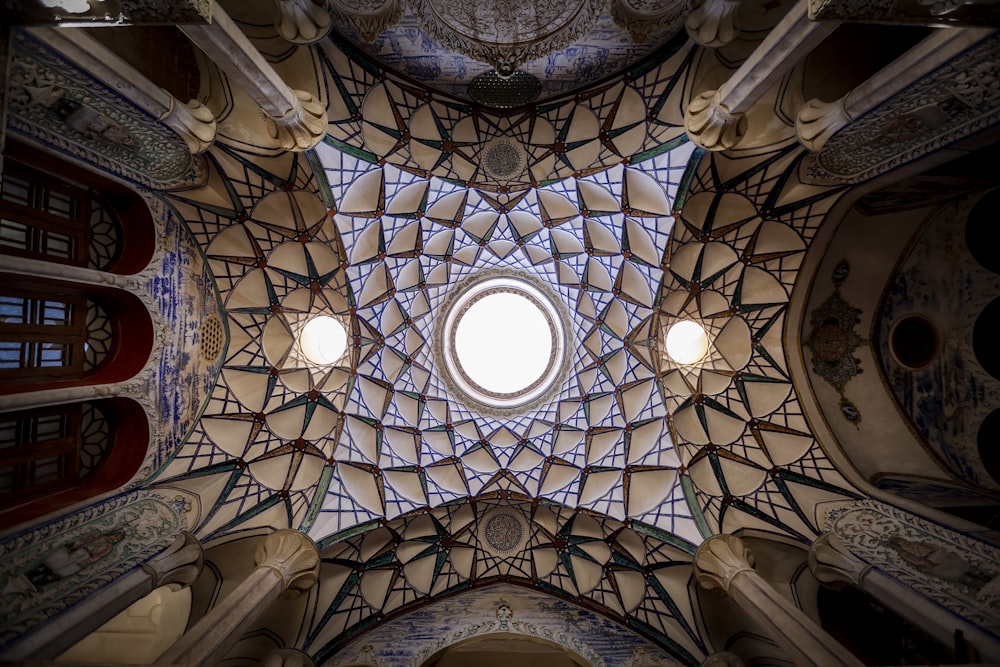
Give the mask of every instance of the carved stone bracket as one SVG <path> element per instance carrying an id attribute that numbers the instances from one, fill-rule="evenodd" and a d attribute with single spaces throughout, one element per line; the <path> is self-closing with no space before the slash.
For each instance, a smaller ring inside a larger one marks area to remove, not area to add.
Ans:
<path id="1" fill-rule="evenodd" d="M 823 102 L 817 99 L 812 99 L 802 106 L 796 118 L 795 126 L 798 139 L 807 149 L 813 152 L 819 151 L 832 136 L 852 120 L 846 111 L 844 98 L 831 102 Z"/>
<path id="2" fill-rule="evenodd" d="M 217 133 L 217 122 L 214 115 L 210 109 L 197 100 L 190 100 L 187 104 L 171 99 L 171 107 L 159 120 L 172 129 L 183 139 L 192 154 L 197 154 L 207 151 L 215 141 Z"/>
<path id="3" fill-rule="evenodd" d="M 679 20 L 687 7 L 687 2 L 683 0 L 662 0 L 658 2 L 648 2 L 644 0 L 611 0 L 611 14 L 614 21 L 617 25 L 628 32 L 633 42 L 642 43 L 646 41 L 650 35 L 669 25 L 675 25 Z"/>
<path id="4" fill-rule="evenodd" d="M 206 26 L 182 26 L 182 31 L 213 61 L 260 106 L 268 134 L 281 149 L 293 151 L 304 151 L 316 145 L 325 135 L 327 118 L 324 106 L 309 93 L 292 89 L 253 45 L 231 18 L 221 8 L 215 7 L 213 24 Z"/>
<path id="5" fill-rule="evenodd" d="M 316 43 L 328 34 L 332 26 L 332 16 L 326 9 L 309 0 L 275 0 L 278 11 L 278 17 L 274 25 L 281 36 L 286 40 L 292 43 L 306 45 Z"/>
<path id="6" fill-rule="evenodd" d="M 278 119 L 265 114 L 269 135 L 281 148 L 291 151 L 305 151 L 317 145 L 325 135 L 328 121 L 325 108 L 309 92 L 294 90 L 296 104 L 286 114 Z"/>
<path id="7" fill-rule="evenodd" d="M 202 545 L 194 536 L 187 532 L 182 532 L 169 547 L 154 558 L 142 565 L 142 569 L 151 575 L 154 588 L 167 585 L 176 590 L 191 585 L 202 571 L 204 563 L 204 557 Z"/>
<path id="8" fill-rule="evenodd" d="M 731 535 L 723 534 L 708 538 L 698 549 L 693 560 L 695 577 L 699 584 L 708 590 L 719 589 L 728 595 L 733 579 L 744 571 L 753 571 L 754 563 L 754 555 L 741 539 Z"/>
<path id="9" fill-rule="evenodd" d="M 330 0 L 330 9 L 339 22 L 343 22 L 352 26 L 366 41 L 371 42 L 380 34 L 397 23 L 402 16 L 404 8 L 403 3 L 398 0 L 390 0 L 372 1 L 363 3 L 349 0 Z"/>
<path id="10" fill-rule="evenodd" d="M 705 47 L 714 48 L 726 45 L 734 40 L 740 32 L 736 24 L 736 16 L 739 5 L 739 0 L 704 0 L 697 4 L 685 20 L 685 27 L 692 40 Z"/>
<path id="11" fill-rule="evenodd" d="M 315 544 L 307 535 L 295 530 L 283 529 L 271 534 L 257 547 L 255 561 L 259 567 L 268 567 L 278 572 L 282 578 L 286 592 L 296 596 L 308 590 L 316 583 L 319 572 L 319 553 Z"/>
<path id="12" fill-rule="evenodd" d="M 858 559 L 843 542 L 835 535 L 831 533 L 825 533 L 812 544 L 808 557 L 809 568 L 818 581 L 829 586 L 839 587 L 847 584 L 860 588 L 865 577 L 873 567 Z"/>
<path id="13" fill-rule="evenodd" d="M 690 102 L 684 121 L 688 137 L 696 144 L 707 150 L 718 151 L 734 148 L 741 140 L 747 131 L 747 121 L 744 114 L 731 114 L 721 102 L 719 91 L 710 90 L 700 94 Z"/>
<path id="14" fill-rule="evenodd" d="M 294 530 L 284 529 L 268 535 L 258 546 L 255 553 L 256 568 L 234 589 L 220 601 L 159 658 L 161 663 L 205 666 L 217 664 L 226 653 L 279 596 L 295 597 L 315 585 L 319 571 L 319 555 L 315 543 L 304 534 Z"/>
<path id="15" fill-rule="evenodd" d="M 763 95 L 775 85 L 836 27 L 834 22 L 820 23 L 809 20 L 806 13 L 806 0 L 799 0 L 767 35 L 752 53 L 717 91 L 705 91 L 692 99 L 685 113 L 685 124 L 690 140 L 707 150 L 718 151 L 734 148 L 744 139 L 747 132 L 747 122 L 744 116 Z"/>
<path id="16" fill-rule="evenodd" d="M 708 656 L 702 662 L 699 667 L 746 667 L 746 664 L 739 655 L 729 652 L 720 652 Z"/>
<path id="17" fill-rule="evenodd" d="M 262 667 L 315 667 L 315 663 L 310 656 L 300 650 L 284 648 L 285 649 L 276 649 L 268 653 L 261 662 Z"/>

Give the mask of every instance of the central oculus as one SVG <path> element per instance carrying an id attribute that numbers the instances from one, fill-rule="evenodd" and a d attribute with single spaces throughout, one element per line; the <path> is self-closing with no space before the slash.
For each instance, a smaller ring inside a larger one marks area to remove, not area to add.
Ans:
<path id="1" fill-rule="evenodd" d="M 445 308 L 444 320 L 439 329 L 441 356 L 450 382 L 473 403 L 496 409 L 524 409 L 546 394 L 563 371 L 566 347 L 563 319 L 554 301 L 543 288 L 524 278 L 508 275 L 488 276 L 477 276 L 462 284 Z"/>

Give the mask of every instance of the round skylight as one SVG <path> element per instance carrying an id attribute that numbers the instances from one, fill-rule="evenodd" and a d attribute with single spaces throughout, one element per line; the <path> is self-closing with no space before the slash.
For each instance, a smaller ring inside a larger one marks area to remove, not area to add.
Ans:
<path id="1" fill-rule="evenodd" d="M 683 320 L 672 325 L 667 332 L 666 341 L 666 350 L 669 357 L 675 362 L 681 364 L 692 364 L 698 362 L 707 354 L 709 342 L 707 334 L 703 327 L 697 323 L 689 320 Z"/>
<path id="2" fill-rule="evenodd" d="M 561 373 L 566 346 L 562 320 L 552 300 L 531 282 L 510 276 L 498 276 L 477 281 L 462 291 L 447 307 L 441 334 L 441 353 L 447 374 L 461 392 L 477 403 L 496 408 L 517 408 L 531 402 L 546 392 Z"/>
<path id="3" fill-rule="evenodd" d="M 343 322 L 333 317 L 324 315 L 315 317 L 308 321 L 302 329 L 299 335 L 299 345 L 302 353 L 309 362 L 318 365 L 331 365 L 341 360 L 346 352 L 347 348 L 347 332 Z"/>

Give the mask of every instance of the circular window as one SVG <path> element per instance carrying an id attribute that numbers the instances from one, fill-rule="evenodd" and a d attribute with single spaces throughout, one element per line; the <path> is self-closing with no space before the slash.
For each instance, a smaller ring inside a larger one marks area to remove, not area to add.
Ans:
<path id="1" fill-rule="evenodd" d="M 893 327 L 890 335 L 891 351 L 900 364 L 911 369 L 920 369 L 931 363 L 936 355 L 938 347 L 938 337 L 936 331 L 930 321 L 923 317 L 916 315 L 911 315 L 899 320 Z"/>
<path id="2" fill-rule="evenodd" d="M 440 353 L 447 376 L 461 394 L 476 404 L 499 409 L 525 409 L 545 395 L 564 371 L 566 352 L 566 332 L 562 317 L 552 297 L 540 286 L 526 278 L 507 275 L 488 275 L 459 287 L 451 301 L 446 304 L 444 316 L 439 327 Z"/>
<path id="3" fill-rule="evenodd" d="M 304 326 L 299 335 L 299 343 L 302 354 L 310 362 L 317 365 L 331 365 L 341 360 L 347 349 L 347 332 L 343 322 L 333 317 L 324 315 L 312 318 Z"/>
<path id="4" fill-rule="evenodd" d="M 675 323 L 668 330 L 665 343 L 668 356 L 675 362 L 679 364 L 693 364 L 704 358 L 708 351 L 708 337 L 704 328 L 697 323 L 689 320 L 684 320 Z"/>

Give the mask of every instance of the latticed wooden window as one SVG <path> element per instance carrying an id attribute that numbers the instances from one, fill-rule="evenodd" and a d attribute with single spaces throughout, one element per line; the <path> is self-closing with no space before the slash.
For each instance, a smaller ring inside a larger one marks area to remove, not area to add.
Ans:
<path id="1" fill-rule="evenodd" d="M 0 284 L 0 378 L 14 378 L 25 381 L 56 376 L 62 379 L 70 379 L 82 376 L 84 370 L 87 317 L 86 300 L 83 295 L 69 292 L 62 293 L 38 292 Z"/>
<path id="2" fill-rule="evenodd" d="M 0 415 L 0 475 L 0 497 L 27 489 L 40 490 L 50 489 L 62 480 L 78 478 L 79 464 L 81 405 L 63 407 Z"/>
<path id="3" fill-rule="evenodd" d="M 17 413 L 0 414 L 0 499 L 9 495 L 50 491 L 66 486 L 96 470 L 105 459 L 112 435 L 109 421 L 103 411 L 94 404 L 86 403 L 38 409 Z"/>
<path id="4" fill-rule="evenodd" d="M 107 268 L 117 257 L 121 232 L 116 216 L 96 192 L 53 179 L 12 160 L 5 167 L 0 192 L 0 253 L 27 257 L 99 269 Z"/>

